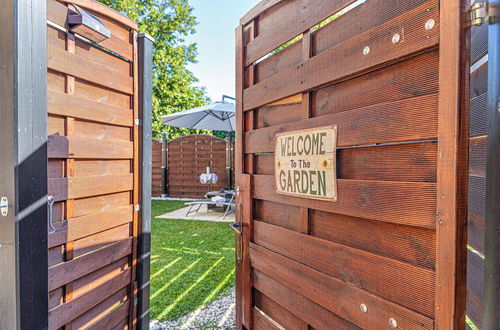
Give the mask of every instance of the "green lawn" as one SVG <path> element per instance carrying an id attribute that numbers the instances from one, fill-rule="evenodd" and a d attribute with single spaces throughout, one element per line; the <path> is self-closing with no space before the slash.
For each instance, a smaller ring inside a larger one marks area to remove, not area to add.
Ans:
<path id="1" fill-rule="evenodd" d="M 234 235 L 226 223 L 167 219 L 158 219 L 154 217 L 184 206 L 184 202 L 172 201 L 152 201 L 152 246 L 151 269 L 151 318 L 157 320 L 174 320 L 202 306 L 207 304 L 228 291 L 234 284 Z"/>

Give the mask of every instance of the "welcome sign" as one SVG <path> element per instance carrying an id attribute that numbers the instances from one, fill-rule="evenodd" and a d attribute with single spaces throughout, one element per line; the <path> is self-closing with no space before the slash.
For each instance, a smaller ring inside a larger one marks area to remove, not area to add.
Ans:
<path id="1" fill-rule="evenodd" d="M 282 133 L 276 134 L 275 159 L 275 175 L 276 179 L 277 193 L 310 198 L 337 201 L 336 162 L 337 125 L 322 127 L 306 130 Z"/>

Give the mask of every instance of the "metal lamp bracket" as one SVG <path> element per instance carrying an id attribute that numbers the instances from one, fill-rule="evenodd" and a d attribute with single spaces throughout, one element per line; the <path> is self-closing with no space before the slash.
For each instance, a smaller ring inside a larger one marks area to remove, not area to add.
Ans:
<path id="1" fill-rule="evenodd" d="M 67 22 L 69 26 L 69 30 L 82 36 L 94 42 L 98 43 L 110 38 L 111 36 L 111 32 L 104 24 L 100 19 L 83 9 L 76 5 L 73 5 L 77 12 L 69 11 L 68 13 Z"/>

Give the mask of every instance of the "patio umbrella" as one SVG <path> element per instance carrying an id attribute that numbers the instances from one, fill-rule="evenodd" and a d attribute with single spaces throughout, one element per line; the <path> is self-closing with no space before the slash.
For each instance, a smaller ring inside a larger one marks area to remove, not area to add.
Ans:
<path id="1" fill-rule="evenodd" d="M 224 100 L 231 97 L 225 96 L 224 95 L 222 101 L 211 103 L 211 104 L 163 116 L 163 124 L 170 126 L 194 129 L 206 129 L 231 132 L 235 130 L 235 105 Z"/>

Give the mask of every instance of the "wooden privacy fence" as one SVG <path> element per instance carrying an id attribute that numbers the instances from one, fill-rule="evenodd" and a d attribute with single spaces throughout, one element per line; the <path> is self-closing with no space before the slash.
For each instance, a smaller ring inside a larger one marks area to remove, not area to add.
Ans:
<path id="1" fill-rule="evenodd" d="M 484 282 L 485 224 L 486 202 L 486 168 L 488 113 L 488 63 L 487 59 L 488 47 L 488 24 L 471 27 L 471 48 L 470 52 L 471 60 L 470 103 L 469 157 L 468 204 L 468 217 L 467 286 L 467 303 L 466 307 L 467 315 L 473 324 L 479 329 L 483 329 L 483 296 Z"/>
<path id="2" fill-rule="evenodd" d="M 242 231 L 237 250 L 241 257 L 237 272 L 238 326 L 250 329 L 276 328 L 276 323 L 285 328 L 352 329 L 459 329 L 465 327 L 465 243 L 467 168 L 468 93 L 466 89 L 469 69 L 466 53 L 462 11 L 467 1 L 410 0 L 324 1 L 263 1 L 243 18 L 237 32 L 237 104 L 238 122 L 236 160 L 237 183 L 240 187 L 238 220 Z M 278 194 L 274 168 L 282 166 L 274 157 L 276 137 L 278 133 L 301 131 L 327 126 L 337 125 L 336 169 L 338 200 L 322 200 Z M 334 14 L 334 19 L 327 24 L 318 24 Z M 281 51 L 274 51 L 293 38 Z"/>
<path id="3" fill-rule="evenodd" d="M 137 238 L 139 231 L 139 142 L 139 126 L 135 124 L 139 119 L 137 25 L 122 15 L 98 3 L 86 0 L 72 1 L 47 0 L 48 82 L 48 157 L 49 193 L 55 200 L 52 219 L 55 229 L 48 237 L 49 329 L 90 328 L 96 329 L 131 328 L 136 324 L 137 281 L 136 276 Z M 68 31 L 67 21 L 68 10 L 76 10 L 70 3 L 76 3 L 100 19 L 111 32 L 111 37 L 96 45 Z"/>
<path id="4" fill-rule="evenodd" d="M 162 154 L 162 142 L 156 140 L 153 144 L 153 196 L 157 197 L 162 194 L 162 176 L 161 167 L 165 160 L 167 165 L 166 172 L 166 192 L 168 197 L 189 198 L 203 198 L 205 194 L 209 189 L 208 184 L 200 184 L 199 175 L 206 172 L 206 167 L 210 165 L 212 172 L 217 174 L 219 179 L 217 183 L 210 186 L 211 190 L 219 190 L 226 187 L 235 180 L 228 181 L 228 167 L 232 170 L 234 155 L 232 151 L 234 143 L 214 136 L 206 135 L 189 135 L 174 139 L 168 142 L 165 155 Z M 162 163 L 162 157 L 166 158 Z"/>

